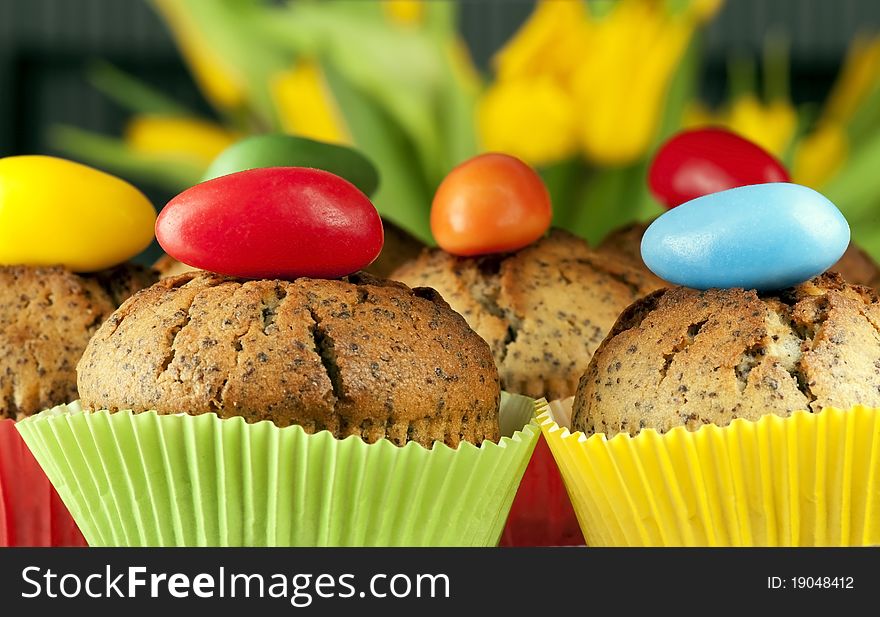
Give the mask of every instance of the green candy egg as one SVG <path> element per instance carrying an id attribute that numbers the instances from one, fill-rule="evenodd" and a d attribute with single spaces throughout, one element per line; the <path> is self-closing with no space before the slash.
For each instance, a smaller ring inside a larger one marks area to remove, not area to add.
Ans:
<path id="1" fill-rule="evenodd" d="M 375 192 L 379 183 L 379 175 L 374 165 L 363 155 L 357 151 L 347 147 L 283 134 L 266 134 L 246 138 L 230 146 L 217 156 L 204 174 L 202 182 L 229 174 L 251 169 L 269 167 L 307 167 L 325 170 L 346 179 L 369 197 Z"/>

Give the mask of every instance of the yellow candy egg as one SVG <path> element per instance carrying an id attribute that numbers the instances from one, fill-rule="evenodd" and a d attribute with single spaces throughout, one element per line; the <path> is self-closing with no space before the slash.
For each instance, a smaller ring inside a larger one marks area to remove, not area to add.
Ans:
<path id="1" fill-rule="evenodd" d="M 151 202 L 134 186 L 116 177 L 79 163 L 48 156 L 29 155 L 0 158 L 0 265 L 62 265 L 79 272 L 97 271 L 126 261 L 148 246 L 153 237 L 156 214 Z"/>

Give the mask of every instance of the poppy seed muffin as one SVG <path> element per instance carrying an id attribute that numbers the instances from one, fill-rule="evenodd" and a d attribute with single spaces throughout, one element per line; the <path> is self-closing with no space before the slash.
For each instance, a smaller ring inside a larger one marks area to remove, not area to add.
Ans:
<path id="1" fill-rule="evenodd" d="M 156 276 L 154 272 L 133 264 L 124 264 L 114 268 L 90 274 L 75 274 L 61 267 L 0 266 L 0 418 L 20 418 L 77 398 L 75 366 L 92 335 L 121 302 L 133 293 L 155 282 Z"/>
<path id="2" fill-rule="evenodd" d="M 161 278 L 168 278 L 175 277 L 182 274 L 190 272 L 196 272 L 200 270 L 187 265 L 175 259 L 168 254 L 164 254 L 153 264 L 153 268 L 158 271 Z"/>
<path id="3" fill-rule="evenodd" d="M 641 239 L 651 222 L 636 222 L 613 231 L 607 236 L 599 246 L 597 250 L 603 253 L 625 261 L 639 268 L 649 272 L 641 257 Z M 880 266 L 863 250 L 854 243 L 850 243 L 843 255 L 829 270 L 840 273 L 847 282 L 856 285 L 866 285 L 880 290 Z"/>
<path id="4" fill-rule="evenodd" d="M 78 365 L 78 381 L 83 408 L 198 414 L 213 412 L 224 418 L 241 415 L 248 423 L 269 420 L 281 427 L 297 424 L 309 433 L 328 429 L 337 439 L 356 434 L 371 443 L 385 437 L 400 446 L 411 440 L 430 448 L 435 440 L 454 447 L 464 440 L 475 444 L 499 438 L 498 412 L 500 395 L 497 373 L 488 347 L 433 290 L 415 289 L 360 273 L 343 280 L 240 280 L 200 271 L 163 280 L 126 301 L 95 334 Z"/>
<path id="5" fill-rule="evenodd" d="M 517 252 L 476 258 L 456 257 L 438 249 L 426 249 L 419 257 L 395 271 L 391 277 L 413 286 L 427 286 L 436 289 L 490 345 L 498 367 L 503 389 L 533 397 L 563 398 L 574 394 L 579 378 L 593 353 L 622 310 L 636 299 L 656 288 L 655 281 L 633 268 L 591 250 L 583 240 L 561 230 L 552 230 L 548 236 Z"/>
<path id="6" fill-rule="evenodd" d="M 864 285 L 880 290 L 880 266 L 863 250 L 854 243 L 850 243 L 840 260 L 829 269 L 840 273 L 847 282 L 856 285 Z"/>
<path id="7" fill-rule="evenodd" d="M 641 243 L 642 237 L 650 224 L 650 222 L 635 222 L 611 231 L 602 241 L 596 250 L 604 254 L 610 255 L 634 265 L 647 270 L 641 256 Z"/>
<path id="8" fill-rule="evenodd" d="M 694 431 L 703 424 L 728 425 L 735 417 L 756 420 L 769 412 L 784 417 L 799 409 L 817 411 L 828 406 L 848 408 L 856 404 L 879 406 L 880 398 L 880 300 L 873 289 L 846 284 L 838 274 L 827 273 L 773 296 L 737 289 L 699 291 L 678 287 L 660 290 L 633 304 L 624 312 L 594 356 L 582 378 L 573 405 L 572 428 L 589 434 L 602 432 L 609 436 L 622 432 L 634 435 L 647 427 L 663 432 L 680 425 Z"/>

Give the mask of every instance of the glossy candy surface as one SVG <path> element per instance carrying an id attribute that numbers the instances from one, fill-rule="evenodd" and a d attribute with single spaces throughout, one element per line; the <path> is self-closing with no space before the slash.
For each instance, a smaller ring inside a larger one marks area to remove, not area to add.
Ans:
<path id="1" fill-rule="evenodd" d="M 0 265 L 62 265 L 76 272 L 96 271 L 122 263 L 142 251 L 152 240 L 156 214 L 149 200 L 134 186 L 116 177 L 79 163 L 49 156 L 29 155 L 0 158 Z"/>
<path id="2" fill-rule="evenodd" d="M 675 284 L 700 289 L 741 287 L 746 289 L 771 290 L 795 285 L 823 272 L 836 262 L 846 249 L 850 238 L 849 226 L 840 211 L 825 197 L 809 188 L 790 183 L 770 183 L 741 187 L 711 194 L 695 199 L 667 212 L 654 221 L 644 234 L 641 246 L 642 257 L 649 269 L 665 280 Z"/>
<path id="3" fill-rule="evenodd" d="M 649 185 L 654 196 L 665 205 L 670 208 L 704 195 L 745 185 L 778 182 L 790 182 L 790 175 L 777 159 L 757 145 L 732 132 L 717 128 L 707 128 L 681 132 L 670 139 L 660 149 L 653 160 L 649 173 Z"/>
<path id="4" fill-rule="evenodd" d="M 550 196 L 539 175 L 530 167 L 518 159 L 505 154 L 489 153 L 472 158 L 453 169 L 444 179 L 436 192 L 431 208 L 431 229 L 437 244 L 446 251 L 455 255 L 468 256 L 513 251 L 527 246 L 542 236 L 550 226 L 552 215 Z"/>
<path id="5" fill-rule="evenodd" d="M 346 179 L 368 196 L 376 191 L 379 181 L 378 172 L 371 162 L 358 151 L 346 147 L 283 134 L 266 134 L 246 138 L 228 147 L 216 157 L 203 176 L 203 181 L 245 170 L 263 167 L 309 167 L 328 171 Z"/>
<path id="6" fill-rule="evenodd" d="M 183 192 L 170 201 L 160 214 L 156 224 L 156 236 L 164 250 L 174 258 L 193 267 L 245 278 L 278 278 L 291 280 L 300 277 L 335 278 L 349 274 L 369 265 L 379 255 L 383 242 L 382 224 L 376 209 L 363 193 L 347 181 L 326 171 L 296 167 L 276 167 L 255 169 L 223 176 L 197 185 Z"/>

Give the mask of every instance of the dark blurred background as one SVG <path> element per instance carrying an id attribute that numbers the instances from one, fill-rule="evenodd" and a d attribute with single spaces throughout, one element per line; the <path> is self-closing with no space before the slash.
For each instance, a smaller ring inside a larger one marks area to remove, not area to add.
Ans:
<path id="1" fill-rule="evenodd" d="M 83 70 L 93 60 L 103 57 L 192 105 L 209 111 L 184 67 L 163 24 L 144 0 L 0 0 L 0 155 L 47 152 L 46 128 L 59 122 L 117 135 L 127 114 L 86 84 Z M 759 55 L 768 32 L 784 32 L 791 41 L 792 96 L 795 102 L 822 101 L 852 37 L 860 31 L 880 27 L 880 2 L 870 0 L 729 0 L 706 32 L 702 93 L 710 102 L 722 98 L 726 85 L 726 59 L 731 53 Z M 512 33 L 533 8 L 532 0 L 474 0 L 462 2 L 461 28 L 479 66 L 486 69 L 491 53 Z"/>

